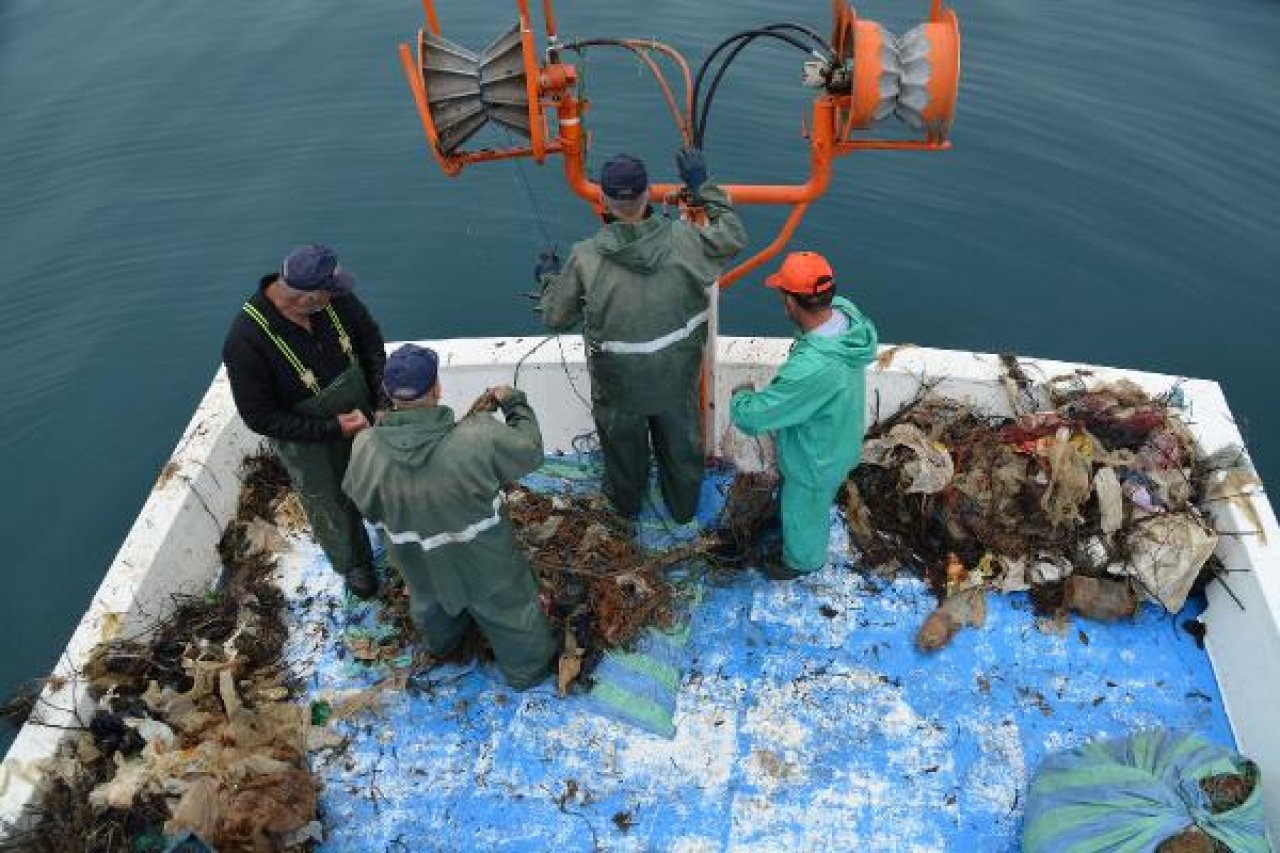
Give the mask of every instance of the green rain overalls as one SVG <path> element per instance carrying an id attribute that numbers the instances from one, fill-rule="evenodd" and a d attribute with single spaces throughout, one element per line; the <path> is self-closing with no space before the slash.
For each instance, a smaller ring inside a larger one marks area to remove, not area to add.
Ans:
<path id="1" fill-rule="evenodd" d="M 360 513 L 341 488 L 351 451 L 351 439 L 320 442 L 301 442 L 272 439 L 271 444 L 290 476 L 312 529 L 313 535 L 336 572 L 346 578 L 360 571 L 373 572 L 373 556 Z M 286 341 L 272 330 L 266 317 L 253 305 L 245 303 L 244 312 L 261 327 L 313 395 L 293 406 L 294 413 L 318 419 L 330 418 L 357 409 L 368 411 L 372 408 L 372 395 L 349 336 L 332 305 L 325 311 L 349 360 L 348 367 L 326 387 L 321 389 L 313 372 L 305 366 Z"/>
<path id="2" fill-rule="evenodd" d="M 410 592 L 411 616 L 429 651 L 440 657 L 456 650 L 473 622 L 490 642 L 499 667 L 511 686 L 524 690 L 549 674 L 556 644 L 541 606 L 530 563 L 518 543 L 501 497 L 501 488 L 540 467 L 544 458 L 538 421 L 523 392 L 516 391 L 501 403 L 505 424 L 486 414 L 474 414 L 456 422 L 449 407 L 410 408 L 389 412 L 382 423 L 357 435 L 344 483 L 345 491 L 379 531 Z"/>
<path id="3" fill-rule="evenodd" d="M 650 444 L 656 459 L 661 493 L 675 520 L 685 522 L 695 514 L 705 469 L 698 398 L 699 379 L 706 343 L 711 291 L 726 262 L 746 244 L 746 234 L 724 191 L 705 183 L 700 192 L 709 222 L 700 226 L 652 214 L 639 223 L 611 222 L 594 236 L 575 245 L 561 273 L 545 280 L 541 303 L 544 321 L 552 331 L 563 332 L 581 323 L 591 381 L 592 410 L 604 459 L 604 489 L 619 512 L 630 517 L 640 512 L 649 481 Z"/>
<path id="4" fill-rule="evenodd" d="M 848 318 L 848 328 L 840 336 L 824 337 L 809 332 L 798 338 L 770 385 L 757 392 L 741 391 L 731 399 L 730 412 L 733 424 L 749 436 L 772 432 L 776 439 L 778 464 L 782 478 L 780 503 L 783 531 L 783 558 L 789 569 L 808 573 L 822 568 L 827 561 L 831 510 L 838 488 L 859 461 L 865 429 L 865 368 L 877 354 L 878 336 L 874 325 L 847 299 L 836 296 L 832 308 Z"/>

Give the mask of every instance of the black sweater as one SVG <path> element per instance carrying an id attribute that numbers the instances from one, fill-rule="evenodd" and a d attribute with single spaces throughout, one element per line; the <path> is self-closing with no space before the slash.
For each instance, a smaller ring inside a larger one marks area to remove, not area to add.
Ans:
<path id="1" fill-rule="evenodd" d="M 259 434 L 281 440 L 313 442 L 341 439 L 341 431 L 336 418 L 314 418 L 291 411 L 297 403 L 314 396 L 273 342 L 241 308 L 225 340 L 222 355 L 238 412 L 250 429 Z M 261 278 L 257 292 L 249 301 L 265 316 L 272 330 L 288 343 L 305 367 L 311 370 L 322 388 L 334 381 L 350 365 L 327 311 L 313 316 L 311 333 L 285 318 L 263 293 L 266 287 L 278 278 L 274 273 Z M 352 341 L 353 347 L 378 408 L 387 408 L 381 381 L 386 358 L 382 334 L 366 308 L 354 295 L 335 295 L 331 303 Z"/>

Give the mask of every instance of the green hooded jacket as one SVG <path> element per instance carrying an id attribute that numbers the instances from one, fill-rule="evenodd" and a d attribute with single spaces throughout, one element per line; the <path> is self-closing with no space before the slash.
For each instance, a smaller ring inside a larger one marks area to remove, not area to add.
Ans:
<path id="1" fill-rule="evenodd" d="M 779 467 L 783 477 L 810 488 L 827 490 L 839 484 L 859 462 L 865 427 L 865 367 L 877 356 L 878 334 L 873 324 L 847 299 L 836 296 L 832 307 L 846 315 L 850 325 L 844 333 L 830 338 L 807 333 L 797 339 L 786 360 L 770 384 L 759 392 L 739 392 L 731 400 L 731 417 L 734 425 L 749 435 L 775 432 Z"/>
<path id="2" fill-rule="evenodd" d="M 710 290 L 728 260 L 746 244 L 746 232 L 723 191 L 708 183 L 699 190 L 709 221 L 701 226 L 652 214 L 638 223 L 610 222 L 592 237 L 575 245 L 561 274 L 545 277 L 541 306 L 544 321 L 552 332 L 566 332 L 582 323 L 594 402 L 638 414 L 652 414 L 672 408 L 673 389 L 689 389 L 697 380 L 706 339 Z M 628 351 L 627 345 L 650 344 L 651 352 Z"/>
<path id="3" fill-rule="evenodd" d="M 523 392 L 515 391 L 501 405 L 505 424 L 487 414 L 476 414 L 456 422 L 451 408 L 441 406 L 391 411 L 382 423 L 356 435 L 343 487 L 363 515 L 394 545 L 396 557 L 411 586 L 421 582 L 449 615 L 456 615 L 473 600 L 501 598 L 530 583 L 526 559 L 516 545 L 508 516 L 499 496 L 499 489 L 541 466 L 543 446 L 537 419 Z"/>

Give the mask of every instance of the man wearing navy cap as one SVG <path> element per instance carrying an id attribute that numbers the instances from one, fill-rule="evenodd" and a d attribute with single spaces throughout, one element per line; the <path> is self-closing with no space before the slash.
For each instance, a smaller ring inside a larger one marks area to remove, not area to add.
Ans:
<path id="1" fill-rule="evenodd" d="M 440 658 L 458 649 L 472 623 L 487 637 L 505 679 L 517 690 L 531 686 L 548 676 L 556 648 L 527 558 L 516 543 L 500 490 L 543 464 L 543 446 L 538 421 L 523 392 L 504 386 L 488 390 L 475 412 L 456 422 L 452 409 L 440 405 L 439 359 L 434 351 L 407 343 L 390 355 L 383 384 L 394 408 L 380 424 L 356 436 L 343 488 L 382 536 L 409 589 L 412 618 L 430 652 Z M 500 408 L 505 424 L 488 413 Z"/>
<path id="2" fill-rule="evenodd" d="M 723 191 L 708 182 L 704 156 L 697 149 L 684 149 L 676 161 L 691 201 L 704 209 L 707 221 L 703 226 L 656 215 L 649 203 L 647 173 L 641 160 L 623 154 L 605 162 L 600 180 L 605 225 L 592 237 L 575 245 L 562 271 L 553 253 L 544 253 L 534 272 L 543 288 L 540 302 L 544 320 L 551 331 L 564 332 L 582 324 L 592 385 L 592 408 L 604 458 L 604 489 L 619 513 L 630 518 L 639 513 L 649 480 L 650 441 L 656 458 L 661 492 L 673 518 L 683 524 L 696 513 L 704 466 L 698 395 L 700 372 L 707 338 L 710 292 L 727 261 L 746 244 L 746 232 Z"/>
<path id="3" fill-rule="evenodd" d="M 223 357 L 237 410 L 250 429 L 268 438 L 292 478 L 316 540 L 335 569 L 357 597 L 372 597 L 378 588 L 370 545 L 358 511 L 341 490 L 353 436 L 368 426 L 379 405 L 385 350 L 380 330 L 354 292 L 355 278 L 340 267 L 335 253 L 326 246 L 315 244 L 298 247 L 285 258 L 279 271 L 262 276 L 257 292 L 244 304 L 224 342 Z"/>

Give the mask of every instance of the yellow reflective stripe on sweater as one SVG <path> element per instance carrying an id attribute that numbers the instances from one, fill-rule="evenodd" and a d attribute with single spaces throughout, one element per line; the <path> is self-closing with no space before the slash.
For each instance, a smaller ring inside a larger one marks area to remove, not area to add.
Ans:
<path id="1" fill-rule="evenodd" d="M 242 306 L 245 313 L 259 325 L 281 353 L 298 374 L 300 381 L 313 393 L 319 393 L 320 389 L 319 384 L 314 374 L 310 369 L 306 368 L 287 342 L 271 328 L 265 316 L 254 306 L 247 302 Z"/>
<path id="2" fill-rule="evenodd" d="M 337 313 L 331 305 L 326 306 L 326 311 L 337 333 L 341 347 L 352 363 L 356 361 L 354 353 L 352 342 L 343 325 Z"/>
<path id="3" fill-rule="evenodd" d="M 314 373 L 304 365 L 286 341 L 271 328 L 267 318 L 254 306 L 246 301 L 243 307 L 246 314 L 252 318 L 263 330 L 297 373 L 301 382 L 313 393 L 319 393 L 320 387 Z M 328 305 L 325 310 L 331 321 L 337 334 L 341 348 L 353 365 L 357 362 L 351 339 L 332 305 Z"/>

